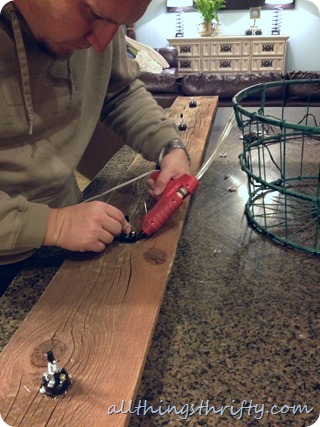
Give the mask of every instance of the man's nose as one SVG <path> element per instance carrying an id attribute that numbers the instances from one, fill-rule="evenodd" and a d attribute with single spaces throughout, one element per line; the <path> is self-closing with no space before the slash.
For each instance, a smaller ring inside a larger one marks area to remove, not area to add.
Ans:
<path id="1" fill-rule="evenodd" d="M 114 36 L 120 26 L 106 21 L 101 20 L 97 20 L 94 25 L 94 27 L 91 32 L 87 35 L 86 39 L 94 48 L 98 52 L 103 52 L 106 48 Z"/>

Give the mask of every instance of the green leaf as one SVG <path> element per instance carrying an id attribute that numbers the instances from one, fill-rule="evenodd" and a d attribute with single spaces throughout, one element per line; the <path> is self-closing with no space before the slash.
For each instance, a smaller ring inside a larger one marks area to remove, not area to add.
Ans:
<path id="1" fill-rule="evenodd" d="M 218 10 L 224 7 L 225 5 L 226 0 L 194 0 L 197 9 L 202 16 L 205 21 L 212 21 L 214 18 L 218 23 L 219 21 L 218 14 Z"/>

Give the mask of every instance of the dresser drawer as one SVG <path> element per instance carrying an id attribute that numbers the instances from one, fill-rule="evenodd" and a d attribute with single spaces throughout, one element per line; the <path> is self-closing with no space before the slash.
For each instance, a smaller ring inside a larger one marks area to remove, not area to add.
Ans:
<path id="1" fill-rule="evenodd" d="M 256 58 L 252 57 L 251 66 L 251 70 L 254 72 L 258 71 L 261 72 L 267 71 L 265 72 L 272 71 L 283 72 L 284 66 L 284 58 L 282 57 L 262 57 Z"/>
<path id="2" fill-rule="evenodd" d="M 263 41 L 257 42 L 253 41 L 252 44 L 252 56 L 269 56 L 267 57 L 276 56 L 283 56 L 285 53 L 286 48 L 286 44 L 282 41 L 269 41 L 261 42 Z"/>
<path id="3" fill-rule="evenodd" d="M 200 58 L 182 58 L 178 60 L 178 69 L 179 73 L 183 74 L 195 72 L 201 72 L 201 62 Z"/>
<path id="4" fill-rule="evenodd" d="M 221 58 L 203 58 L 202 63 L 202 68 L 204 72 L 231 72 L 248 71 L 250 62 L 248 58 L 247 65 L 241 57 L 233 58 L 235 57 L 227 57 Z"/>
<path id="5" fill-rule="evenodd" d="M 178 44 L 173 45 L 175 46 L 178 52 L 178 56 L 179 58 L 186 57 L 200 57 L 200 43 L 184 43 L 182 42 Z"/>
<path id="6" fill-rule="evenodd" d="M 220 56 L 218 57 L 231 56 L 239 56 L 243 55 L 243 46 L 242 42 L 202 42 L 202 56 L 205 57 Z M 246 54 L 249 55 L 249 48 Z"/>

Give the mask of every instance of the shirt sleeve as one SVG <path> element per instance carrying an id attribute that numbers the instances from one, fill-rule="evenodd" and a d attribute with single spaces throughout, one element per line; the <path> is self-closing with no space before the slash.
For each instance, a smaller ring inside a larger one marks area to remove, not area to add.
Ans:
<path id="1" fill-rule="evenodd" d="M 102 122 L 109 126 L 130 146 L 136 151 L 141 154 L 148 160 L 157 161 L 161 150 L 170 140 L 179 137 L 178 129 L 175 123 L 167 118 L 163 109 L 157 103 L 146 89 L 144 84 L 139 78 L 139 67 L 137 63 L 127 57 L 125 40 L 123 32 L 120 30 L 115 37 L 113 44 L 113 59 L 111 77 L 101 114 L 101 118 Z"/>

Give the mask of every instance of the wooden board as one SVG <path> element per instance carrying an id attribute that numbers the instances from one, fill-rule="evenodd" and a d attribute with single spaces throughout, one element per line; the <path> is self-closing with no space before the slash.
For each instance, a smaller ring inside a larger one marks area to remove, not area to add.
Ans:
<path id="1" fill-rule="evenodd" d="M 0 401 L 0 414 L 7 424 L 16 427 L 64 426 L 69 427 L 77 426 L 115 427 L 128 425 L 130 413 L 108 414 L 108 408 L 114 405 L 119 409 L 124 401 L 128 406 L 135 397 L 158 316 L 167 281 L 174 259 L 177 245 L 188 206 L 188 200 L 164 227 L 154 237 L 129 245 L 114 242 L 100 255 L 76 255 L 64 263 L 0 356 L 1 376 Z M 199 106 L 192 109 L 188 106 L 189 98 L 180 97 L 176 101 L 167 114 L 179 123 L 179 117 L 182 112 L 188 129 L 180 135 L 191 151 L 193 174 L 198 170 L 218 103 L 218 97 L 203 97 L 195 98 Z M 39 393 L 41 378 L 47 367 L 45 353 L 52 349 L 60 367 L 65 367 L 75 380 L 72 388 L 63 398 L 51 399 Z M 146 190 L 145 182 L 139 182 L 132 187 L 120 189 L 111 196 L 110 201 L 129 213 L 134 222 L 141 221 Z M 138 155 L 127 172 L 129 178 L 153 166 Z"/>

